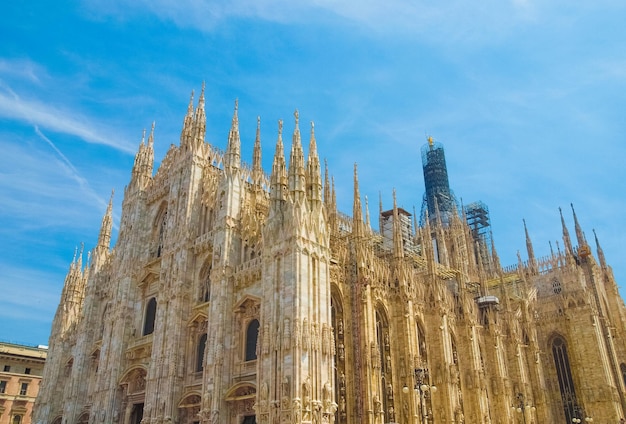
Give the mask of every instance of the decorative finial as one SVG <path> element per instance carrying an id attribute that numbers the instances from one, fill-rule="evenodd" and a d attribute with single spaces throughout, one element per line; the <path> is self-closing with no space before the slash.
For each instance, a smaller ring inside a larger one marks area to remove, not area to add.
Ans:
<path id="1" fill-rule="evenodd" d="M 430 146 L 432 147 L 434 143 L 433 137 L 432 136 L 428 136 L 427 140 L 429 145 Z"/>
<path id="2" fill-rule="evenodd" d="M 299 122 L 299 113 L 297 109 L 296 109 L 294 113 L 295 121 L 296 128 L 298 126 Z"/>
<path id="3" fill-rule="evenodd" d="M 148 140 L 149 147 L 153 147 L 152 146 L 154 142 L 154 135 L 155 125 L 155 121 L 152 122 L 151 131 Z"/>
<path id="4" fill-rule="evenodd" d="M 279 119 L 278 124 L 278 128 L 279 136 L 283 135 L 282 134 L 283 128 L 283 120 L 281 119 Z"/>
<path id="5" fill-rule="evenodd" d="M 236 98 L 235 101 L 235 112 L 239 111 L 238 110 L 238 98 Z"/>
<path id="6" fill-rule="evenodd" d="M 260 116 L 257 116 L 257 129 L 260 129 L 260 124 L 261 120 Z"/>
<path id="7" fill-rule="evenodd" d="M 194 90 L 192 89 L 188 106 L 188 116 L 192 116 L 193 114 L 193 106 L 194 94 Z"/>

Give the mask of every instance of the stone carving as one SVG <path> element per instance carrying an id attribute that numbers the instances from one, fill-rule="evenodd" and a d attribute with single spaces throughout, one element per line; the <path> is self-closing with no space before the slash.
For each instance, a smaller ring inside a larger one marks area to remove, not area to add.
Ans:
<path id="1" fill-rule="evenodd" d="M 317 351 L 319 349 L 320 343 L 318 327 L 318 323 L 312 322 L 310 328 L 311 326 L 311 347 L 313 351 Z"/>
<path id="2" fill-rule="evenodd" d="M 283 321 L 283 335 L 284 339 L 283 341 L 283 345 L 285 349 L 289 349 L 291 346 L 291 330 L 290 319 L 286 318 Z"/>
<path id="3" fill-rule="evenodd" d="M 303 382 L 302 388 L 303 408 L 306 410 L 310 410 L 310 406 L 311 386 L 310 378 L 308 375 L 304 383 Z"/>
<path id="4" fill-rule="evenodd" d="M 300 329 L 300 324 L 298 320 L 294 320 L 293 333 L 293 338 L 292 336 L 293 342 L 293 346 L 296 348 L 300 347 L 300 336 L 301 338 Z"/>
<path id="5" fill-rule="evenodd" d="M 304 318 L 303 322 L 302 335 L 302 340 L 303 348 L 305 351 L 309 349 L 310 343 L 310 330 L 309 323 L 307 318 Z"/>
<path id="6" fill-rule="evenodd" d="M 269 323 L 266 322 L 263 327 L 263 352 L 264 356 L 269 354 L 271 342 L 270 331 Z"/>
<path id="7" fill-rule="evenodd" d="M 289 399 L 291 395 L 291 389 L 290 378 L 289 376 L 285 376 L 283 377 L 282 386 L 282 397 L 285 398 Z"/>
<path id="8" fill-rule="evenodd" d="M 323 387 L 322 393 L 324 410 L 329 411 L 332 401 L 332 390 L 331 386 L 329 382 L 326 382 Z"/>
<path id="9" fill-rule="evenodd" d="M 301 423 L 300 418 L 301 420 L 301 410 L 302 408 L 301 403 L 299 398 L 294 398 L 292 401 L 292 411 L 293 423 L 295 424 L 299 424 Z"/>

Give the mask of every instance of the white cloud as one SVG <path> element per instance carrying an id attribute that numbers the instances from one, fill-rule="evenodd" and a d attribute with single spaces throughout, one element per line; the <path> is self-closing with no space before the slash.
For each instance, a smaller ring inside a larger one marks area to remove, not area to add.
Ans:
<path id="1" fill-rule="evenodd" d="M 104 132 L 93 130 L 100 126 L 88 121 L 88 119 L 73 111 L 64 110 L 49 104 L 43 103 L 38 100 L 22 99 L 8 87 L 4 86 L 4 93 L 0 91 L 0 116 L 36 126 L 40 126 L 50 130 L 79 137 L 86 142 L 105 145 L 127 153 L 134 153 L 134 149 L 128 144 L 118 142 L 116 137 L 107 137 L 100 134 Z"/>

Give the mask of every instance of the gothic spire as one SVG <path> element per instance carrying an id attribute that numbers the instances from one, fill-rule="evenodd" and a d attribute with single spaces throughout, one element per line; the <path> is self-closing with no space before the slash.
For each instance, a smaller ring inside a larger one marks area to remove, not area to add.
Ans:
<path id="1" fill-rule="evenodd" d="M 364 234 L 363 227 L 362 208 L 360 196 L 357 167 L 356 162 L 354 165 L 354 174 L 353 183 L 354 187 L 353 198 L 353 234 L 358 237 L 362 237 Z"/>
<path id="2" fill-rule="evenodd" d="M 154 156 L 153 142 L 154 138 L 154 122 L 153 124 L 148 144 L 148 145 L 145 144 L 145 137 L 146 133 L 145 129 L 143 130 L 142 137 L 137 153 L 135 157 L 133 166 L 130 186 L 136 186 L 134 187 L 144 188 L 152 176 Z"/>
<path id="3" fill-rule="evenodd" d="M 278 124 L 278 134 L 272 168 L 272 173 L 270 179 L 270 197 L 274 206 L 279 206 L 282 202 L 286 200 L 285 196 L 286 192 L 286 167 L 282 137 L 283 121 L 279 119 Z"/>
<path id="4" fill-rule="evenodd" d="M 225 170 L 231 172 L 240 168 L 241 144 L 239 131 L 238 110 L 238 100 L 235 100 L 234 110 L 228 140 L 227 149 L 225 154 L 224 163 Z"/>
<path id="5" fill-rule="evenodd" d="M 144 159 L 143 170 L 144 175 L 148 177 L 152 177 L 154 162 L 154 140 L 155 122 L 153 120 L 150 133 L 145 151 Z"/>
<path id="6" fill-rule="evenodd" d="M 184 118 L 182 132 L 181 130 L 180 143 L 181 147 L 185 149 L 188 148 L 191 143 L 192 136 L 193 130 L 193 107 L 194 91 L 192 90 L 188 107 L 187 112 Z"/>
<path id="7" fill-rule="evenodd" d="M 435 202 L 436 218 L 435 233 L 439 262 L 445 265 L 445 266 L 449 266 L 449 259 L 446 244 L 441 212 L 438 204 L 436 196 L 434 200 Z"/>
<path id="8" fill-rule="evenodd" d="M 563 237 L 564 246 L 565 250 L 565 254 L 573 256 L 573 250 L 569 233 L 564 220 L 562 212 L 562 210 L 559 206 L 559 211 L 562 225 Z"/>
<path id="9" fill-rule="evenodd" d="M 370 212 L 369 209 L 368 197 L 367 195 L 363 198 L 365 198 L 365 202 L 366 218 L 366 229 L 371 232 Z"/>
<path id="10" fill-rule="evenodd" d="M 380 233 L 383 237 L 385 236 L 384 231 L 383 219 L 382 212 L 383 214 L 383 209 L 382 192 L 379 191 L 379 215 L 378 213 L 379 221 L 379 229 Z"/>
<path id="11" fill-rule="evenodd" d="M 519 249 L 517 252 L 517 256 L 518 266 L 517 264 L 518 272 L 519 276 L 523 279 L 525 279 L 525 275 L 523 262 L 521 256 Z"/>
<path id="12" fill-rule="evenodd" d="M 429 272 L 431 275 L 435 273 L 436 266 L 436 262 L 434 249 L 432 237 L 432 230 L 430 224 L 430 220 L 427 208 L 425 211 L 424 223 L 424 227 L 422 229 L 422 248 L 426 259 Z"/>
<path id="13" fill-rule="evenodd" d="M 292 139 L 291 154 L 290 152 L 288 175 L 288 183 L 289 191 L 293 199 L 294 203 L 299 203 L 303 201 L 305 196 L 305 182 L 304 159 L 304 155 L 301 142 L 301 137 L 299 127 L 299 113 L 297 109 L 294 113 L 295 121 L 295 127 Z"/>
<path id="14" fill-rule="evenodd" d="M 307 195 L 308 199 L 311 203 L 311 206 L 321 204 L 322 200 L 322 187 L 320 162 L 318 154 L 314 130 L 314 122 L 311 120 L 311 131 L 309 147 L 309 153 L 307 165 Z"/>
<path id="15" fill-rule="evenodd" d="M 577 241 L 579 248 L 587 244 L 584 234 L 580 225 L 578 221 L 576 213 L 574 207 L 572 203 L 570 203 L 573 215 L 575 225 L 575 229 L 577 240 Z"/>
<path id="16" fill-rule="evenodd" d="M 525 219 L 523 219 L 524 230 L 525 232 L 526 244 L 528 256 L 528 261 L 529 269 L 530 267 L 532 273 L 536 273 L 536 261 L 533 247 L 532 242 L 530 238 Z"/>
<path id="17" fill-rule="evenodd" d="M 199 99 L 198 104 L 195 111 L 194 117 L 192 146 L 188 146 L 195 150 L 200 148 L 204 142 L 205 138 L 206 126 L 205 103 L 205 84 L 203 81 L 201 92 Z"/>
<path id="18" fill-rule="evenodd" d="M 103 217 L 100 231 L 97 244 L 94 250 L 92 265 L 98 270 L 105 262 L 109 252 L 110 248 L 113 219 L 112 213 L 114 190 L 112 190 L 110 199 L 105 213 Z"/>
<path id="19" fill-rule="evenodd" d="M 498 253 L 497 253 L 494 240 L 493 235 L 490 231 L 491 247 L 491 252 L 493 260 L 494 267 L 496 272 L 499 276 L 502 272 L 501 265 Z"/>
<path id="20" fill-rule="evenodd" d="M 257 125 L 256 134 L 253 151 L 252 177 L 252 179 L 255 185 L 260 185 L 261 180 L 263 172 L 262 169 L 261 152 L 260 129 L 260 118 L 261 117 L 257 116 Z"/>
<path id="21" fill-rule="evenodd" d="M 608 268 L 603 250 L 600 245 L 595 229 L 593 229 L 594 236 L 597 250 L 598 259 L 600 263 L 601 268 L 604 270 Z"/>
<path id="22" fill-rule="evenodd" d="M 337 211 L 337 204 L 336 193 L 334 175 L 331 179 L 332 192 L 331 199 L 331 209 L 333 213 L 336 213 Z"/>
<path id="23" fill-rule="evenodd" d="M 112 190 L 110 198 L 105 214 L 103 218 L 97 244 L 97 248 L 102 248 L 108 250 L 110 246 L 111 235 L 112 227 L 112 205 L 114 193 L 114 190 Z"/>
<path id="24" fill-rule="evenodd" d="M 326 159 L 324 159 L 325 174 L 324 181 L 324 203 L 326 206 L 328 211 L 330 212 L 331 199 L 330 186 L 329 173 L 328 168 L 328 164 Z"/>

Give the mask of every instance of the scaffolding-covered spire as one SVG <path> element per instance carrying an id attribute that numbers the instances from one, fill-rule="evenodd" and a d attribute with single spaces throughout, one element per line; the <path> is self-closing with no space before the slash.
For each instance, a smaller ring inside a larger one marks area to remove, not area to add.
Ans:
<path id="1" fill-rule="evenodd" d="M 396 191 L 394 187 L 392 194 L 393 196 L 393 219 L 392 228 L 393 242 L 394 258 L 400 258 L 404 257 L 404 250 L 400 220 L 398 208 L 397 203 Z"/>

